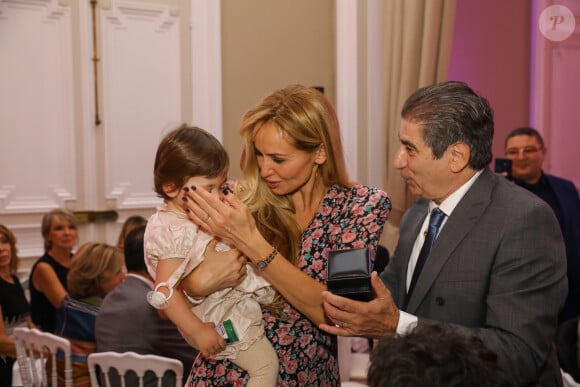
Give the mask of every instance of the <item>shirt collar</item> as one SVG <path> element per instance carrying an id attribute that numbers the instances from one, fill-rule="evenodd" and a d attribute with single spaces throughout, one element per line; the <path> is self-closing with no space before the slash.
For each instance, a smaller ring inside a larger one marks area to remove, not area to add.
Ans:
<path id="1" fill-rule="evenodd" d="M 142 281 L 148 285 L 151 289 L 153 289 L 155 285 L 154 282 L 153 282 L 146 278 L 140 275 L 135 274 L 131 273 L 127 273 L 126 277 L 133 277 L 138 279 Z"/>
<path id="2" fill-rule="evenodd" d="M 477 179 L 482 173 L 483 169 L 477 172 L 465 183 L 461 187 L 455 191 L 444 200 L 438 207 L 444 212 L 447 217 L 449 217 L 457 205 L 461 200 L 466 193 L 471 187 Z M 432 201 L 430 201 L 429 206 L 429 213 L 438 206 Z"/>

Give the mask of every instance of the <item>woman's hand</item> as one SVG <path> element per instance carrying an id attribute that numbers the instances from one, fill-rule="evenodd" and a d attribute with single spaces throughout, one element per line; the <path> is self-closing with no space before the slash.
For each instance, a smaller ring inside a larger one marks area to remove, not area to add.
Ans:
<path id="1" fill-rule="evenodd" d="M 225 195 L 224 202 L 201 188 L 187 192 L 188 201 L 184 203 L 190 214 L 190 219 L 208 233 L 218 236 L 233 246 L 237 247 L 254 265 L 269 256 L 272 252 L 274 247 L 262 236 L 248 207 L 232 194 Z M 321 293 L 326 290 L 326 286 L 307 275 L 278 253 L 274 258 L 259 274 L 265 279 L 290 303 L 316 324 L 328 322 L 323 310 Z M 191 292 L 191 296 L 199 296 L 199 292 Z M 200 270 L 199 266 L 190 276 L 194 275 Z M 190 285 L 195 286 L 195 280 L 190 280 Z M 195 276 L 203 280 L 201 276 Z"/>
<path id="2" fill-rule="evenodd" d="M 230 193 L 224 196 L 223 201 L 200 187 L 193 189 L 193 187 L 184 194 L 190 199 L 183 203 L 189 214 L 190 219 L 204 231 L 211 235 L 217 236 L 224 241 L 243 250 L 244 245 L 259 233 L 256 227 L 255 221 L 248 207 L 243 203 L 234 195 Z"/>
<path id="3" fill-rule="evenodd" d="M 235 287 L 241 283 L 246 275 L 246 259 L 238 250 L 234 249 L 227 251 L 219 252 L 215 250 L 216 240 L 212 240 L 207 246 L 204 254 L 205 258 L 200 265 L 182 280 L 182 284 L 187 294 L 193 297 L 204 297 L 214 292 L 222 289 Z"/>

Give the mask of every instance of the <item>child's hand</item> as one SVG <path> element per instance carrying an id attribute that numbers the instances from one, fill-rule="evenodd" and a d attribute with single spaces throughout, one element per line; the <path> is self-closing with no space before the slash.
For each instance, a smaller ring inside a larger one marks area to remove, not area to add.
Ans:
<path id="1" fill-rule="evenodd" d="M 199 349 L 200 353 L 206 358 L 216 354 L 222 351 L 226 348 L 226 344 L 224 339 L 215 330 L 215 325 L 212 323 L 203 323 L 202 327 L 203 328 L 196 332 L 194 340 L 196 344 L 195 346 Z"/>

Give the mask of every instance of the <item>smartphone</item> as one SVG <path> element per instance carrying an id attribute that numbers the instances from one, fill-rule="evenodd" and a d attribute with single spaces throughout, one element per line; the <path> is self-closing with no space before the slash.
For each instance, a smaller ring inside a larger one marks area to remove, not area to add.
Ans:
<path id="1" fill-rule="evenodd" d="M 500 174 L 507 173 L 506 177 L 510 180 L 512 180 L 512 160 L 507 158 L 497 158 L 496 157 L 495 162 L 494 172 Z"/>

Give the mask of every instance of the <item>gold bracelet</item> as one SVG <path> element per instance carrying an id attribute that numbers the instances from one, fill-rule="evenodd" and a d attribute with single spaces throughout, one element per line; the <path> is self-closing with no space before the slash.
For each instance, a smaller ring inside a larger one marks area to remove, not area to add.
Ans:
<path id="1" fill-rule="evenodd" d="M 268 266 L 270 262 L 272 262 L 277 255 L 278 251 L 276 247 L 274 247 L 271 253 L 264 259 L 256 263 L 256 268 L 261 271 L 262 271 Z"/>

